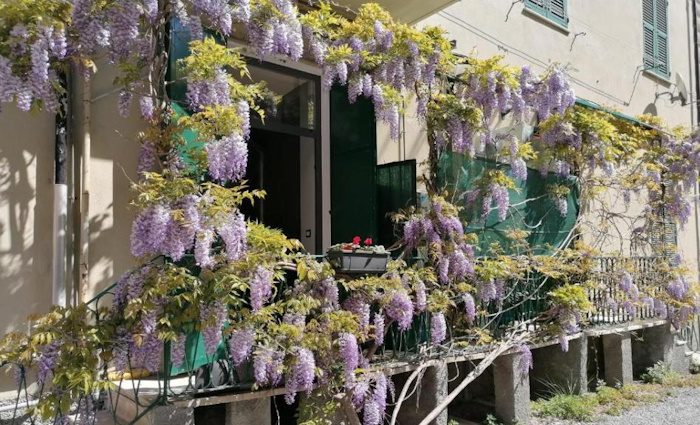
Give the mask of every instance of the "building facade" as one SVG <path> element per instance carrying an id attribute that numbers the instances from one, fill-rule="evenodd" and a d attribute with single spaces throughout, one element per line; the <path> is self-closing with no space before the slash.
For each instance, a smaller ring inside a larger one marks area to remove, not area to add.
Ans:
<path id="1" fill-rule="evenodd" d="M 662 118 L 670 125 L 697 126 L 695 15 L 692 0 L 527 0 L 515 3 L 510 0 L 410 1 L 380 1 L 398 18 L 421 25 L 441 25 L 455 42 L 455 52 L 482 56 L 503 55 L 506 63 L 519 66 L 528 65 L 538 73 L 557 63 L 566 66 L 579 98 L 633 116 L 649 112 Z M 247 53 L 253 66 L 253 77 L 268 80 L 293 107 L 288 119 L 259 125 L 259 158 L 265 157 L 266 145 L 287 137 L 295 145 L 286 155 L 299 158 L 296 168 L 267 177 L 263 166 L 253 168 L 260 180 L 284 182 L 276 191 L 292 197 L 269 201 L 289 206 L 289 200 L 297 200 L 291 223 L 288 216 L 267 218 L 300 239 L 311 252 L 323 253 L 329 245 L 349 239 L 353 234 L 378 235 L 384 213 L 391 210 L 376 195 L 378 168 L 402 161 L 415 160 L 418 176 L 423 170 L 419 164 L 427 159 L 426 134 L 408 103 L 399 142 L 391 140 L 384 125 L 375 124 L 366 104 L 348 105 L 343 91 L 324 92 L 319 85 L 321 69 L 307 60 L 294 64 L 268 57 L 263 65 L 252 53 Z M 22 330 L 28 315 L 45 313 L 52 305 L 52 246 L 54 198 L 53 184 L 55 116 L 47 114 L 24 114 L 5 104 L 0 119 L 0 286 L 7 289 L 0 302 L 0 331 Z M 91 83 L 92 99 L 90 130 L 93 142 L 89 161 L 91 169 L 89 207 L 89 272 L 86 286 L 80 286 L 80 268 L 74 238 L 78 205 L 69 201 L 68 234 L 65 285 L 73 302 L 88 300 L 135 264 L 128 248 L 134 210 L 129 206 L 132 182 L 137 179 L 138 132 L 142 130 L 134 105 L 130 118 L 120 118 L 109 63 L 97 64 L 101 71 Z M 697 203 L 692 218 L 678 234 L 678 248 L 693 269 L 697 271 L 700 240 Z M 70 150 L 69 200 L 77 197 L 74 184 L 80 174 L 80 151 L 74 147 Z M 74 135 L 84 131 L 82 106 L 75 101 L 70 128 Z M 620 245 L 612 241 L 606 248 L 625 254 L 634 253 L 627 240 Z M 13 383 L 0 376 L 0 389 L 13 388 Z M 80 87 L 72 88 L 73 99 L 81 99 Z M 363 2 L 347 1 L 348 6 L 354 7 Z M 254 213 L 266 218 L 263 210 Z M 362 223 L 353 228 L 350 221 Z"/>

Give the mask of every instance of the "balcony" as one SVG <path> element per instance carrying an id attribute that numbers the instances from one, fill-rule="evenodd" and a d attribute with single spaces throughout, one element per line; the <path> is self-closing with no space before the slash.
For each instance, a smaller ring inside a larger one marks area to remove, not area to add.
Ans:
<path id="1" fill-rule="evenodd" d="M 170 343 L 165 343 L 162 348 L 161 372 L 151 376 L 138 376 L 139 370 L 135 366 L 131 373 L 115 374 L 107 362 L 101 366 L 102 374 L 113 380 L 114 390 L 100 396 L 100 400 L 120 423 L 137 423 L 166 404 L 173 408 L 189 409 L 242 402 L 286 394 L 283 386 L 261 388 L 255 385 L 251 363 L 237 367 L 232 364 L 227 345 L 223 340 L 215 355 L 205 356 L 201 333 L 193 332 L 188 339 L 186 361 L 180 368 L 172 364 Z M 654 293 L 663 289 L 654 287 L 654 277 L 668 264 L 666 257 L 600 257 L 594 259 L 596 267 L 590 275 L 578 277 L 578 283 L 586 287 L 588 299 L 593 307 L 584 320 L 581 333 L 567 337 L 575 339 L 581 334 L 594 337 L 623 331 L 627 332 L 664 324 L 665 320 L 657 317 L 652 307 L 644 304 L 626 308 L 620 303 L 619 271 L 628 270 L 638 288 L 646 293 Z M 448 339 L 438 346 L 430 343 L 429 312 L 415 318 L 411 328 L 401 333 L 394 323 L 388 330 L 384 345 L 378 346 L 367 343 L 362 346 L 365 352 L 373 352 L 371 368 L 392 375 L 416 370 L 419 366 L 436 362 L 454 363 L 479 360 L 493 350 L 496 345 L 485 338 L 477 339 L 473 333 L 465 333 L 461 324 L 454 320 L 448 320 Z M 528 331 L 543 335 L 551 324 L 551 306 L 547 298 L 548 293 L 563 283 L 531 273 L 521 280 L 508 282 L 502 299 L 477 306 L 481 313 L 473 325 L 480 333 L 496 341 L 514 332 Z M 90 302 L 90 310 L 96 322 L 100 320 L 105 307 L 110 305 L 114 290 L 111 286 Z M 15 414 L 17 417 L 31 401 L 27 394 L 30 374 L 22 370 Z M 532 348 L 547 346 L 553 343 L 551 337 L 536 339 Z M 685 334 L 694 335 L 697 329 L 687 329 Z"/>

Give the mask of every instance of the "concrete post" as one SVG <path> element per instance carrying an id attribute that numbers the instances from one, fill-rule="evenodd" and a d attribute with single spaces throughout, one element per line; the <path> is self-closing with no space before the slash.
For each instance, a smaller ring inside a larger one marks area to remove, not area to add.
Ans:
<path id="1" fill-rule="evenodd" d="M 397 417 L 397 423 L 406 425 L 419 423 L 448 395 L 448 370 L 446 361 L 434 366 L 427 368 L 418 387 L 413 395 L 404 401 Z M 396 394 L 400 393 L 404 383 L 410 373 L 395 376 L 394 381 L 396 385 Z M 446 425 L 448 421 L 448 413 L 446 408 L 430 425 Z"/>
<path id="2" fill-rule="evenodd" d="M 629 332 L 623 332 L 618 334 L 610 334 L 602 336 L 603 345 L 604 367 L 604 375 L 606 384 L 613 387 L 621 385 L 627 385 L 633 383 L 632 349 L 631 340 L 631 336 Z"/>
<path id="3" fill-rule="evenodd" d="M 674 342 L 674 338 L 670 328 L 670 324 L 667 324 L 650 328 L 646 330 L 644 338 L 649 349 L 651 360 L 655 362 L 662 361 L 670 364 L 672 360 Z"/>
<path id="4" fill-rule="evenodd" d="M 638 376 L 644 373 L 646 369 L 655 365 L 656 363 L 661 362 L 671 365 L 673 360 L 674 338 L 670 328 L 670 323 L 645 329 L 638 333 L 638 337 L 633 342 L 633 364 L 634 374 Z"/>
<path id="5" fill-rule="evenodd" d="M 525 424 L 529 423 L 530 417 L 530 386 L 528 373 L 522 373 L 519 366 L 522 355 L 517 353 L 502 356 L 497 359 L 493 364 L 494 387 L 495 397 L 495 410 L 496 416 L 502 420 L 505 424 Z"/>
<path id="6" fill-rule="evenodd" d="M 588 353 L 588 339 L 584 336 L 569 340 L 569 350 L 564 352 L 558 344 L 533 350 L 533 357 L 534 367 L 530 374 L 530 379 L 532 383 L 532 390 L 535 395 L 544 396 L 551 394 L 552 390 L 562 391 L 573 394 L 585 394 L 588 389 L 588 375 L 587 371 Z"/>
<path id="7" fill-rule="evenodd" d="M 240 401 L 226 404 L 225 425 L 270 425 L 272 422 L 271 397 L 265 397 L 257 399 L 244 401 Z"/>

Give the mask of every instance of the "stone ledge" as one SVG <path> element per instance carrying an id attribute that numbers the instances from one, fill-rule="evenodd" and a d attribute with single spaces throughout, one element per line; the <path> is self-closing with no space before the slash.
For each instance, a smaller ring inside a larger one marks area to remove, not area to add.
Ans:
<path id="1" fill-rule="evenodd" d="M 194 395 L 171 397 L 168 404 L 178 407 L 193 408 L 251 400 L 285 394 L 285 388 L 274 388 L 261 390 L 232 393 L 212 394 L 203 393 L 199 396 Z M 480 360 L 488 355 L 490 346 L 484 349 L 468 352 L 455 350 L 454 354 L 442 356 L 438 355 L 431 357 L 409 361 L 401 361 L 387 362 L 376 365 L 376 369 L 383 369 L 389 376 L 413 371 L 427 362 L 429 366 L 441 363 L 455 363 Z M 567 340 L 573 340 L 583 337 L 598 337 L 611 334 L 628 332 L 667 324 L 668 320 L 651 319 L 616 325 L 607 325 L 588 328 L 578 333 L 567 336 Z M 144 397 L 145 400 L 153 400 L 158 396 L 160 389 L 160 384 L 157 379 L 142 379 L 139 388 L 139 398 Z M 549 339 L 529 344 L 531 349 L 538 349 L 548 347 L 560 343 L 555 339 Z M 187 386 L 188 378 L 182 377 L 169 380 L 174 392 Z M 123 395 L 133 399 L 133 389 L 124 387 L 128 381 L 123 381 L 120 387 L 119 383 L 114 383 L 120 388 Z M 503 355 L 512 354 L 514 350 L 510 350 Z"/>

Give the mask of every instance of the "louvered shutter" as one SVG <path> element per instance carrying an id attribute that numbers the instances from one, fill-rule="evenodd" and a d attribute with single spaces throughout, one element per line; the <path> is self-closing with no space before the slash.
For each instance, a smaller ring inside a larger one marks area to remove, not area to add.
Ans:
<path id="1" fill-rule="evenodd" d="M 559 25 L 565 27 L 568 25 L 567 2 L 566 0 L 525 0 L 524 4 L 526 8 Z"/>
<path id="2" fill-rule="evenodd" d="M 643 63 L 646 69 L 651 71 L 663 77 L 667 77 L 670 73 L 669 58 L 668 31 L 667 0 L 643 0 Z"/>
<path id="3" fill-rule="evenodd" d="M 565 25 L 568 23 L 567 8 L 567 4 L 566 0 L 549 0 L 549 9 L 550 17 L 554 20 L 559 22 Z"/>
<path id="4" fill-rule="evenodd" d="M 676 253 L 678 238 L 676 221 L 666 213 L 665 208 L 662 207 L 657 210 L 657 221 L 653 224 L 651 228 L 649 241 L 651 245 L 653 253 L 656 255 L 663 255 L 667 256 Z"/>
<path id="5" fill-rule="evenodd" d="M 525 7 L 536 12 L 545 17 L 547 16 L 547 6 L 550 0 L 525 0 Z"/>
<path id="6" fill-rule="evenodd" d="M 651 69 L 655 68 L 656 61 L 655 46 L 655 33 L 656 35 L 654 20 L 654 0 L 643 0 L 643 21 L 644 55 L 643 60 L 645 68 Z"/>
<path id="7" fill-rule="evenodd" d="M 655 0 L 656 6 L 655 24 L 656 28 L 656 46 L 657 50 L 656 63 L 656 67 L 659 72 L 664 75 L 669 75 L 668 39 L 668 27 L 667 4 L 667 0 Z"/>

